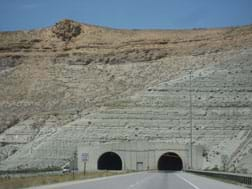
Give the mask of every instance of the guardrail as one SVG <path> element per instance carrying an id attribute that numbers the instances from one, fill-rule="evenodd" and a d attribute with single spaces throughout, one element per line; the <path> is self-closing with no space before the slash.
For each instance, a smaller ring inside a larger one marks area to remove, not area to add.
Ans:
<path id="1" fill-rule="evenodd" d="M 184 171 L 189 172 L 197 174 L 209 176 L 213 177 L 220 178 L 232 181 L 234 181 L 248 185 L 252 185 L 252 175 L 245 174 L 233 173 L 224 172 L 214 171 L 209 171 L 193 170 L 186 170 Z"/>
<path id="2" fill-rule="evenodd" d="M 0 171 L 0 178 L 7 178 L 22 177 L 40 176 L 51 175 L 62 175 L 62 171 L 50 171 L 34 172 L 14 172 L 8 171 L 10 172 L 6 171 Z"/>

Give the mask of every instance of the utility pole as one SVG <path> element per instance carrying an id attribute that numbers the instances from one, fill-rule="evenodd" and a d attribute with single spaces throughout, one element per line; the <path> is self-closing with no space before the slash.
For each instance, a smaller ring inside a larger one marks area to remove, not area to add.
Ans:
<path id="1" fill-rule="evenodd" d="M 77 151 L 78 150 L 74 151 L 72 163 L 72 168 L 73 170 L 72 169 L 73 177 L 73 181 L 75 178 L 75 165 L 77 158 Z"/>
<path id="2" fill-rule="evenodd" d="M 193 131 L 192 116 L 192 70 L 190 70 L 189 73 L 190 74 L 189 77 L 190 77 L 189 80 L 189 97 L 190 103 L 189 101 L 190 105 L 190 113 L 189 111 L 190 115 L 190 168 L 193 169 L 193 157 L 192 153 L 193 149 L 192 151 L 193 146 L 192 148 L 193 142 Z"/>

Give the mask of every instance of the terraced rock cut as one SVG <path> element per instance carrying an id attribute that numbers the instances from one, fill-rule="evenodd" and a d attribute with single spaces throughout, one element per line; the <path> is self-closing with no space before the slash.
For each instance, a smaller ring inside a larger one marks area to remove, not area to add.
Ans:
<path id="1" fill-rule="evenodd" d="M 168 143 L 186 144 L 190 143 L 190 106 L 192 107 L 193 143 L 204 147 L 204 165 L 201 169 L 210 169 L 214 168 L 240 171 L 252 173 L 252 26 L 217 29 L 181 30 L 121 30 L 82 24 L 69 20 L 64 20 L 49 28 L 30 31 L 0 32 L 0 170 L 8 170 L 62 166 L 71 160 L 77 146 L 90 144 L 109 143 L 124 141 L 144 141 Z M 190 105 L 190 93 L 193 97 Z M 227 164 L 223 165 L 225 156 Z"/>

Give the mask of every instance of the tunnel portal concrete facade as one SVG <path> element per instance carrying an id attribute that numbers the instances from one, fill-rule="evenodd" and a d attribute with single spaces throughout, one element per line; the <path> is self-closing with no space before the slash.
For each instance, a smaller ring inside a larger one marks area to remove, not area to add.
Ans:
<path id="1" fill-rule="evenodd" d="M 86 163 L 86 171 L 93 171 L 104 170 L 104 166 L 108 170 L 113 170 L 113 166 L 118 168 L 114 170 L 118 170 L 119 164 L 116 165 L 112 164 L 114 161 L 108 159 L 104 161 L 105 154 L 109 159 L 109 156 L 117 157 L 117 164 L 121 160 L 121 170 L 135 170 L 139 171 L 146 170 L 158 170 L 159 166 L 160 158 L 167 154 L 171 154 L 175 157 L 176 155 L 182 161 L 182 165 L 176 166 L 182 169 L 188 169 L 190 166 L 191 158 L 190 151 L 190 146 L 186 145 L 176 144 L 152 142 L 136 141 L 138 142 L 127 142 L 104 144 L 95 144 L 83 146 L 78 146 L 78 167 L 79 171 L 84 171 L 84 163 L 81 158 L 82 154 L 88 154 L 88 160 Z M 200 146 L 193 146 L 192 153 L 193 151 L 193 169 L 201 169 L 203 162 L 203 155 L 202 157 L 203 148 Z M 178 161 L 172 161 L 168 163 L 180 162 Z M 106 165 L 101 164 L 102 160 Z M 118 160 L 119 156 L 120 160 Z"/>

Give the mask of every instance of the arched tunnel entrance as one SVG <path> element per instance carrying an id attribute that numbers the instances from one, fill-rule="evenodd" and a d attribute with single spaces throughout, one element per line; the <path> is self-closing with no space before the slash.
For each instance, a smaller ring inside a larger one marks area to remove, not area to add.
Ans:
<path id="1" fill-rule="evenodd" d="M 183 163 L 181 158 L 177 154 L 172 152 L 169 152 L 164 154 L 159 158 L 158 163 L 158 170 L 170 170 L 177 171 L 182 170 L 183 166 Z"/>
<path id="2" fill-rule="evenodd" d="M 122 170 L 122 161 L 119 155 L 113 152 L 107 152 L 103 154 L 99 157 L 98 162 L 98 170 Z"/>

